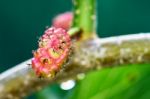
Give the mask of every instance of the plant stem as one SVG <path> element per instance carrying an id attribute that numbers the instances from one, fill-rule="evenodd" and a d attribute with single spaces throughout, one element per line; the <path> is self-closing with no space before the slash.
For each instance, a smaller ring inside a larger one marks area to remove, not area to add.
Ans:
<path id="1" fill-rule="evenodd" d="M 18 98 L 26 96 L 31 93 L 37 90 L 39 90 L 45 86 L 53 83 L 60 82 L 70 79 L 76 78 L 77 75 L 81 73 L 85 73 L 89 71 L 94 70 L 117 66 L 118 67 L 127 64 L 133 64 L 150 63 L 150 34 L 131 34 L 133 35 L 129 35 L 116 37 L 105 38 L 92 40 L 90 41 L 82 42 L 81 46 L 76 49 L 75 50 L 75 55 L 71 58 L 72 60 L 68 65 L 64 71 L 58 73 L 55 78 L 49 79 L 40 79 L 36 77 L 36 76 L 32 74 L 32 69 L 26 64 L 31 62 L 31 60 L 29 60 L 18 65 L 6 71 L 0 75 L 0 99 L 18 99 Z"/>
<path id="2" fill-rule="evenodd" d="M 96 6 L 95 8 L 96 4 L 96 0 L 74 0 L 74 19 L 72 28 L 73 27 L 78 27 L 82 30 L 82 34 L 81 39 L 84 40 L 91 38 L 94 36 L 95 36 L 96 28 L 95 29 L 96 25 Z"/>

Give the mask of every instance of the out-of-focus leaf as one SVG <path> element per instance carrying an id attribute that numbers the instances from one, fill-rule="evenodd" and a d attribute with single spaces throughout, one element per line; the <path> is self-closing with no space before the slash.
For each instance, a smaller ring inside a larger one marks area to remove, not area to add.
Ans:
<path id="1" fill-rule="evenodd" d="M 120 68 L 107 69 L 98 71 L 96 72 L 92 72 L 87 75 L 84 80 L 78 82 L 78 83 L 75 89 L 69 99 L 148 99 L 150 96 L 150 85 L 149 87 L 150 81 L 150 64 L 141 64 L 140 66 L 136 65 L 128 66 L 124 66 Z"/>
<path id="2" fill-rule="evenodd" d="M 68 93 L 68 91 L 62 90 L 59 86 L 58 84 L 54 84 L 56 85 L 52 85 L 50 86 L 45 88 L 37 93 L 36 92 L 37 99 L 64 99 Z"/>

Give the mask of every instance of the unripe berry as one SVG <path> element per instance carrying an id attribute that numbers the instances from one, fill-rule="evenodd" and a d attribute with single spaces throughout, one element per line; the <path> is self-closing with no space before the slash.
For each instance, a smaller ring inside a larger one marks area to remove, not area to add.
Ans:
<path id="1" fill-rule="evenodd" d="M 67 32 L 63 29 L 62 28 L 58 28 L 50 27 L 52 28 L 48 28 L 45 32 L 44 35 L 40 38 L 39 43 L 39 48 L 37 50 L 33 52 L 34 56 L 34 58 L 32 60 L 32 67 L 36 73 L 39 77 L 51 77 L 55 75 L 61 68 L 63 64 L 67 59 L 70 53 L 71 42 L 70 37 Z"/>
<path id="2" fill-rule="evenodd" d="M 66 30 L 68 30 L 71 26 L 73 18 L 73 16 L 72 12 L 67 12 L 62 14 L 61 14 L 55 17 L 53 21 L 53 26 L 58 28 L 62 28 Z"/>

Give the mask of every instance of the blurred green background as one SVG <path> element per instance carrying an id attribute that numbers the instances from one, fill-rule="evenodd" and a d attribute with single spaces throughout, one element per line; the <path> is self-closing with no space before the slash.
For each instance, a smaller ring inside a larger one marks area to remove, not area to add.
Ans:
<path id="1" fill-rule="evenodd" d="M 46 27 L 51 25 L 51 21 L 54 16 L 60 13 L 72 10 L 72 5 L 71 0 L 0 0 L 0 72 L 1 72 L 27 59 L 32 57 L 32 50 L 36 49 L 37 45 L 37 41 L 40 35 L 42 34 Z M 73 89 L 69 91 L 65 91 L 61 90 L 57 84 L 47 88 L 29 97 L 31 98 L 46 99 L 62 99 L 63 97 L 71 99 L 121 99 L 119 98 L 128 99 L 148 99 L 150 96 L 150 86 L 149 88 L 150 80 L 150 69 L 149 64 L 145 65 L 140 64 L 143 66 L 136 66 L 120 68 L 114 69 L 109 69 L 88 74 L 83 81 L 77 81 L 77 86 Z M 97 0 L 98 20 L 97 32 L 100 37 L 105 37 L 109 36 L 126 34 L 142 32 L 150 32 L 150 0 Z"/>

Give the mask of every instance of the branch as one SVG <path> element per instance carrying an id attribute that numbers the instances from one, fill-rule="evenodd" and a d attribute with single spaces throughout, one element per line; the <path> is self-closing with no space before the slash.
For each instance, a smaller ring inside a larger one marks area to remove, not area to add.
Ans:
<path id="1" fill-rule="evenodd" d="M 26 96 L 37 90 L 39 90 L 45 86 L 54 83 L 58 82 L 62 82 L 62 81 L 75 78 L 78 74 L 87 72 L 93 70 L 101 69 L 107 67 L 111 67 L 120 66 L 126 64 L 133 64 L 150 63 L 150 34 L 131 34 L 133 35 L 129 35 L 114 37 L 105 38 L 101 39 L 97 39 L 89 41 L 83 42 L 80 47 L 76 47 L 74 44 L 75 51 L 74 49 L 74 54 L 70 60 L 69 64 L 67 64 L 66 68 L 57 74 L 55 78 L 49 79 L 40 79 L 36 77 L 32 71 L 32 69 L 27 64 L 31 62 L 31 60 L 30 59 L 0 74 L 0 99 L 18 99 L 18 98 Z"/>

